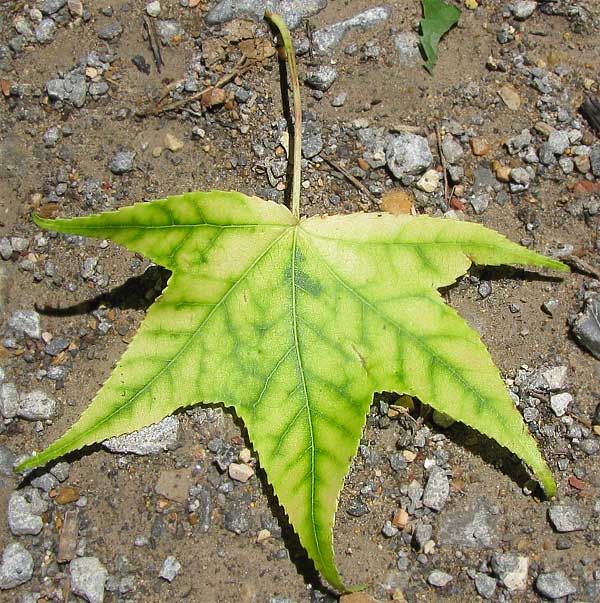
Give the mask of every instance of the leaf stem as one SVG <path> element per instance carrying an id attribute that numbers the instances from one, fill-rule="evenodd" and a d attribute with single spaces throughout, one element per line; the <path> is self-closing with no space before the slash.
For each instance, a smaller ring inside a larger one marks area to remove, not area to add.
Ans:
<path id="1" fill-rule="evenodd" d="M 294 111 L 294 127 L 293 156 L 292 163 L 293 167 L 292 186 L 292 212 L 295 217 L 299 219 L 300 209 L 301 175 L 302 140 L 302 112 L 298 74 L 294 49 L 292 39 L 288 28 L 284 20 L 281 16 L 270 11 L 265 11 L 265 18 L 269 20 L 277 30 L 280 36 L 287 61 L 288 69 L 292 87 L 292 91 Z"/>

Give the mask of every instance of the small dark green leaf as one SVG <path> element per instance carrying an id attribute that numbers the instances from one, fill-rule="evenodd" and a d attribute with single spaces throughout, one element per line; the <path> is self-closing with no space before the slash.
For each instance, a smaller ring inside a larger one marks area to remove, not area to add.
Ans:
<path id="1" fill-rule="evenodd" d="M 427 70 L 431 73 L 438 60 L 438 47 L 440 39 L 457 23 L 462 12 L 454 6 L 447 4 L 441 0 L 422 0 L 424 16 L 420 24 L 421 28 L 421 35 L 420 39 L 422 47 L 427 59 L 425 66 Z"/>

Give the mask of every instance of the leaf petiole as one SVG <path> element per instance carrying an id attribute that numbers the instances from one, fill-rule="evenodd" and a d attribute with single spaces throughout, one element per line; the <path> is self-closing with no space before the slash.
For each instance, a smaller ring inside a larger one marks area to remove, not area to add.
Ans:
<path id="1" fill-rule="evenodd" d="M 281 39 L 286 58 L 292 87 L 292 91 L 294 111 L 294 128 L 293 157 L 292 162 L 293 168 L 292 191 L 292 205 L 291 209 L 294 216 L 299 219 L 300 205 L 301 176 L 302 138 L 302 111 L 298 73 L 293 43 L 289 30 L 284 20 L 281 16 L 270 11 L 266 11 L 264 17 L 270 21 L 277 30 Z"/>

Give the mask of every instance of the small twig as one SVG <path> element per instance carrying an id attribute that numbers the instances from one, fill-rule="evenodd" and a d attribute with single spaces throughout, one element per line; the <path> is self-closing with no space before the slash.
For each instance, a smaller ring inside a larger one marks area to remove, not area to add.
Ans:
<path id="1" fill-rule="evenodd" d="M 202 90 L 182 99 L 163 106 L 157 106 L 153 109 L 147 112 L 146 115 L 159 115 L 165 112 L 178 109 L 190 103 L 200 99 L 205 93 L 216 88 L 221 88 L 238 76 L 242 74 L 253 65 L 256 61 L 246 63 L 246 57 L 240 59 L 232 71 L 221 78 L 215 85 L 206 87 Z"/>
<path id="2" fill-rule="evenodd" d="M 340 173 L 352 184 L 359 190 L 365 194 L 373 203 L 379 204 L 380 201 L 354 176 L 344 168 L 329 158 L 323 155 L 321 155 L 324 161 Z"/>
<path id="3" fill-rule="evenodd" d="M 443 171 L 444 187 L 444 197 L 447 204 L 450 198 L 449 193 L 449 189 L 446 160 L 443 152 L 442 145 L 442 140 L 440 130 L 437 124 L 435 128 L 436 133 L 438 152 L 440 156 L 441 163 Z"/>
<path id="4" fill-rule="evenodd" d="M 157 70 L 160 74 L 161 68 L 164 64 L 156 30 L 154 22 L 144 15 L 143 20 L 146 31 L 148 35 L 149 45 L 153 55 Z"/>

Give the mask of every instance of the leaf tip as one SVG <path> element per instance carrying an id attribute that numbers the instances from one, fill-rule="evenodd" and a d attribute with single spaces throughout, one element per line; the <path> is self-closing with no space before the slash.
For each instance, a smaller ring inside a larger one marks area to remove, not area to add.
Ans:
<path id="1" fill-rule="evenodd" d="M 52 225 L 53 220 L 45 218 L 34 212 L 33 214 L 32 212 L 32 218 L 35 224 L 40 227 L 48 229 L 51 228 L 51 223 Z"/>

